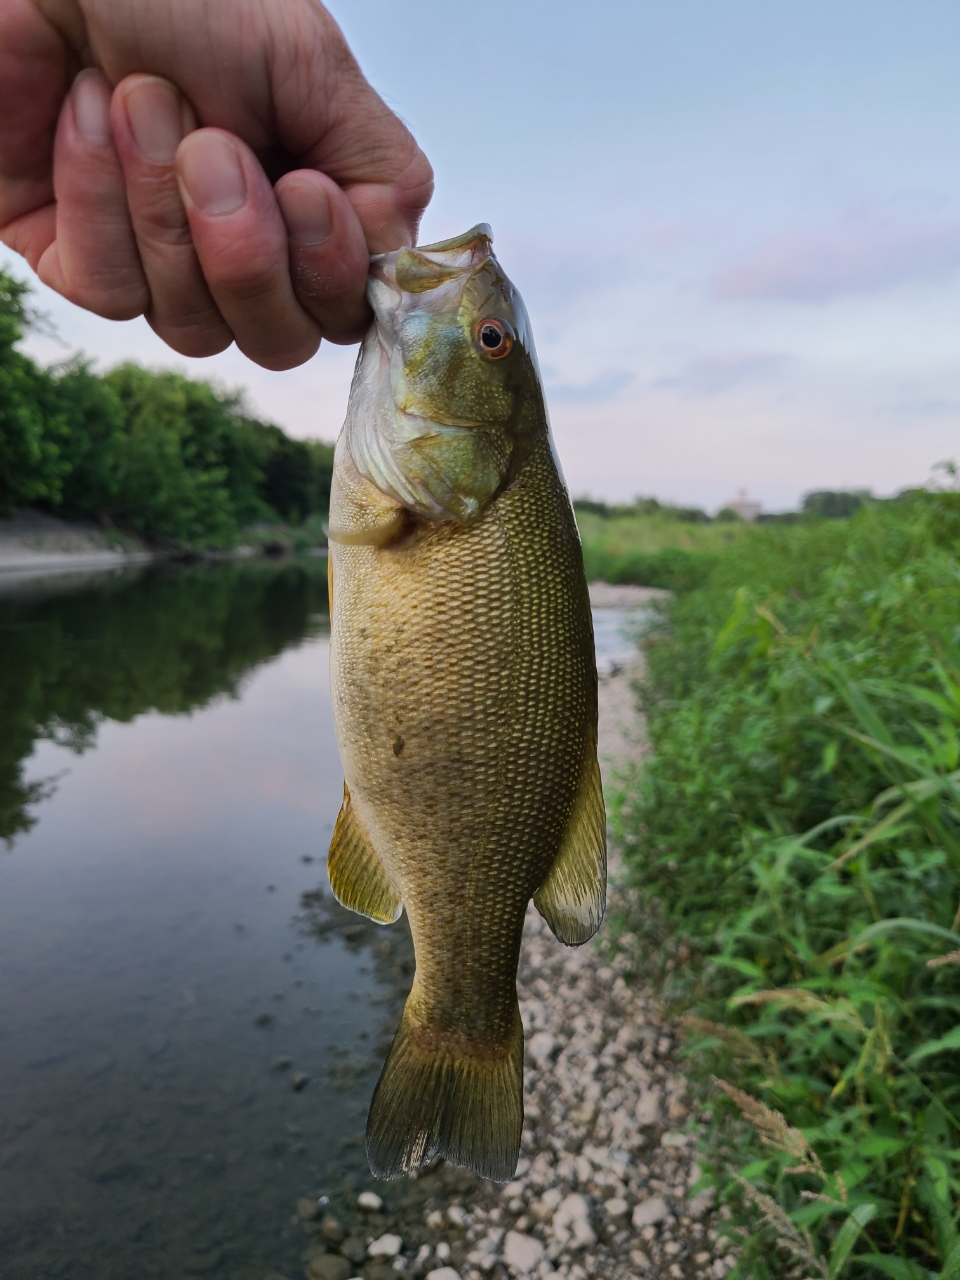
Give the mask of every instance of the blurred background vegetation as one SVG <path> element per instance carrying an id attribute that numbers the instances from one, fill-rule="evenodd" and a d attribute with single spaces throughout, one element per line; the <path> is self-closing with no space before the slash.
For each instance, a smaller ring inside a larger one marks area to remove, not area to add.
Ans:
<path id="1" fill-rule="evenodd" d="M 169 372 L 152 372 L 129 363 L 100 376 L 81 357 L 45 370 L 14 347 L 29 328 L 42 322 L 29 308 L 26 285 L 0 271 L 0 516 L 31 505 L 69 519 L 82 518 L 135 534 L 151 543 L 178 548 L 229 548 L 239 543 L 280 538 L 293 545 L 322 543 L 332 475 L 333 446 L 317 441 L 291 439 L 277 426 L 257 421 L 246 412 L 241 397 Z"/>
<path id="2" fill-rule="evenodd" d="M 876 1274 L 907 1280 L 960 1273 L 960 493 L 949 467 L 945 485 L 883 503 L 860 500 L 839 511 L 820 496 L 797 522 L 753 525 L 723 546 L 688 551 L 707 560 L 698 579 L 680 583 L 644 637 L 648 674 L 638 690 L 648 716 L 650 753 L 616 798 L 616 820 L 637 900 L 625 926 L 636 938 L 644 971 L 658 973 L 662 995 L 686 1028 L 690 1065 L 711 1113 L 702 1161 L 721 1196 L 736 1210 L 728 1225 L 741 1249 L 742 1276 Z"/>

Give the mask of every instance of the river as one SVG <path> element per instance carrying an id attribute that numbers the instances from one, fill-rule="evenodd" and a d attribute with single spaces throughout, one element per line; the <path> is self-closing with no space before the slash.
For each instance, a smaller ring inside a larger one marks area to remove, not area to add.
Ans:
<path id="1" fill-rule="evenodd" d="M 303 1238 L 290 1218 L 296 1199 L 368 1184 L 361 1139 L 368 1100 L 410 975 L 409 939 L 403 924 L 386 931 L 340 909 L 330 897 L 323 858 L 343 792 L 327 684 L 328 620 L 324 562 L 207 564 L 0 586 L 0 1276 L 5 1280 L 122 1280 L 199 1275 L 259 1280 L 269 1271 L 299 1275 Z M 613 610 L 597 620 L 600 665 L 628 654 Z"/>

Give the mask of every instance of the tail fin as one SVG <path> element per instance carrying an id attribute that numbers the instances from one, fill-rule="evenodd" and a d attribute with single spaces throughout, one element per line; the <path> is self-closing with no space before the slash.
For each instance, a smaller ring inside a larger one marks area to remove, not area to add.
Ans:
<path id="1" fill-rule="evenodd" d="M 378 1178 L 396 1178 L 428 1164 L 438 1155 L 495 1182 L 507 1182 L 513 1177 L 519 1155 L 522 1125 L 523 1035 L 518 1009 L 509 1043 L 495 1046 L 468 1040 L 416 1022 L 408 1003 L 375 1091 L 367 1123 L 367 1153 L 372 1172 Z"/>

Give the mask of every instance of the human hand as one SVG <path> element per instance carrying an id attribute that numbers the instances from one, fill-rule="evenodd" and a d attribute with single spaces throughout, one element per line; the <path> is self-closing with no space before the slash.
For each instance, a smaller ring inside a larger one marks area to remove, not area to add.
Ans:
<path id="1" fill-rule="evenodd" d="M 432 193 L 432 170 L 411 135 L 366 82 L 332 17 L 314 0 L 0 0 L 0 240 L 24 256 L 43 282 L 76 304 L 110 319 L 144 316 L 162 339 L 182 355 L 207 357 L 235 342 L 251 359 L 272 370 L 293 367 L 313 355 L 322 337 L 343 344 L 359 339 L 370 317 L 364 295 L 369 255 L 415 242 L 418 221 Z"/>

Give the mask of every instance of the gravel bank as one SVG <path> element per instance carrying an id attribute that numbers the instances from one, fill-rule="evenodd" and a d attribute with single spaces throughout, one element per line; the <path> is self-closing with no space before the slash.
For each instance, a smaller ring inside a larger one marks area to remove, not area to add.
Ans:
<path id="1" fill-rule="evenodd" d="M 722 1280 L 733 1264 L 728 1242 L 717 1234 L 710 1192 L 692 1193 L 699 1176 L 684 1078 L 673 1056 L 674 1036 L 632 965 L 628 935 L 615 944 L 606 925 L 596 942 L 574 950 L 561 947 L 531 907 L 525 932 L 517 985 L 526 1035 L 525 1122 L 522 1156 L 515 1181 L 502 1188 L 445 1165 L 412 1180 L 377 1184 L 374 1201 L 345 1188 L 320 1204 L 313 1198 L 299 1202 L 298 1214 L 308 1241 L 304 1257 L 307 1280 L 388 1280 L 399 1275 L 440 1280 L 501 1280 L 529 1276 L 544 1280 L 667 1280 Z M 606 776 L 644 750 L 631 688 L 636 669 L 601 680 L 601 760 Z M 626 904 L 613 863 L 609 920 Z"/>

